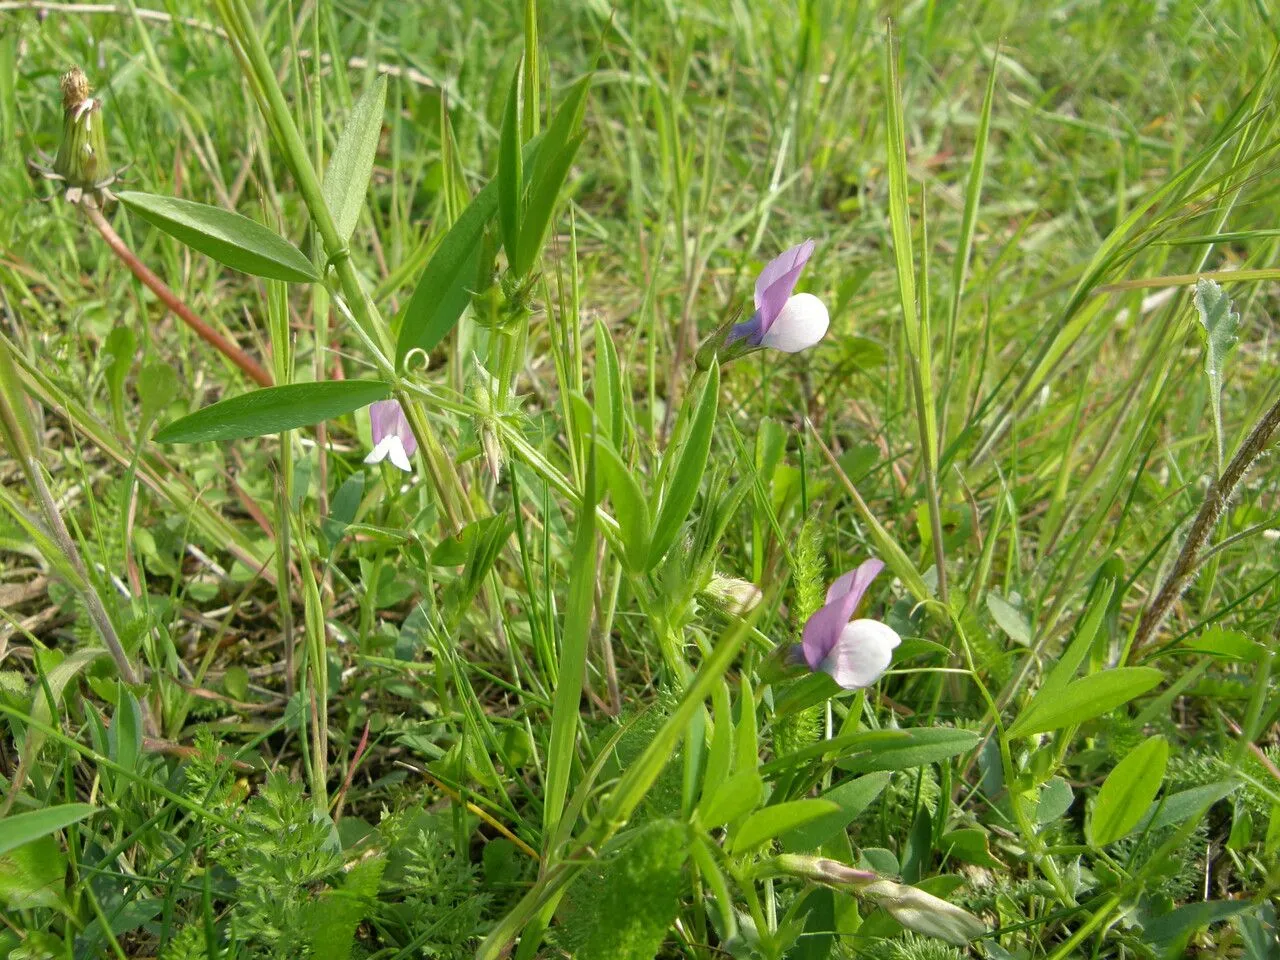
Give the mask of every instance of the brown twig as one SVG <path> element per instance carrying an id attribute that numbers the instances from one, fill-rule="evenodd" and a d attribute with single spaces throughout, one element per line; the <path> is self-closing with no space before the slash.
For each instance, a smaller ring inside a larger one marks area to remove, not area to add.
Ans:
<path id="1" fill-rule="evenodd" d="M 88 218 L 115 254 L 143 284 L 147 286 L 157 297 L 202 339 L 221 353 L 244 372 L 248 377 L 261 386 L 268 387 L 274 384 L 271 374 L 246 352 L 198 317 L 156 274 L 143 264 L 113 228 L 99 208 L 90 202 L 83 202 L 81 206 Z"/>
<path id="2" fill-rule="evenodd" d="M 1201 554 L 1236 488 L 1250 468 L 1263 452 L 1280 424 L 1280 400 L 1277 400 L 1257 422 L 1218 480 L 1211 485 L 1188 534 L 1171 572 L 1141 617 L 1128 655 L 1130 660 L 1150 644 L 1175 602 L 1186 589 L 1200 564 Z"/>

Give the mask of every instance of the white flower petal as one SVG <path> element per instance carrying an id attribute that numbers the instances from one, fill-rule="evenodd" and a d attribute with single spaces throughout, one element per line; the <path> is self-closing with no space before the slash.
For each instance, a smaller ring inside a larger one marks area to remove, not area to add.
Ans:
<path id="1" fill-rule="evenodd" d="M 892 652 L 901 642 L 899 635 L 884 623 L 869 619 L 851 621 L 843 630 L 836 644 L 821 665 L 821 669 L 831 675 L 842 688 L 857 689 L 869 686 L 877 681 L 892 663 Z"/>
<path id="2" fill-rule="evenodd" d="M 399 469 L 408 473 L 413 470 L 402 440 L 399 436 L 393 435 L 386 438 L 384 442 L 388 444 L 388 457 L 391 463 Z"/>
<path id="3" fill-rule="evenodd" d="M 823 339 L 829 327 L 829 313 L 822 301 L 812 294 L 802 293 L 790 297 L 773 323 L 760 340 L 762 345 L 790 353 L 799 352 L 814 345 Z"/>
<path id="4" fill-rule="evenodd" d="M 387 436 L 378 442 L 374 448 L 364 459 L 364 464 L 376 464 L 382 462 L 390 453 L 392 441 L 398 439 L 393 436 Z"/>

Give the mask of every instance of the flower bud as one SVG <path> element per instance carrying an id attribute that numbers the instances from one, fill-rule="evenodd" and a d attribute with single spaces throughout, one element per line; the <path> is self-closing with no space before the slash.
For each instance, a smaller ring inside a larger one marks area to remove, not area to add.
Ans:
<path id="1" fill-rule="evenodd" d="M 748 581 L 739 578 L 727 577 L 715 573 L 703 592 L 727 612 L 735 616 L 743 616 L 759 605 L 763 595 L 759 587 Z"/>
<path id="2" fill-rule="evenodd" d="M 774 870 L 821 884 L 842 888 L 881 907 L 906 928 L 923 935 L 940 939 L 957 946 L 962 946 L 987 932 L 985 924 L 967 911 L 923 890 L 882 878 L 873 872 L 860 870 L 827 858 L 798 855 L 780 855 L 772 859 L 771 865 Z"/>
<path id="3" fill-rule="evenodd" d="M 862 888 L 860 895 L 881 907 L 906 928 L 923 935 L 937 938 L 957 946 L 963 946 L 973 939 L 986 933 L 987 928 L 979 919 L 963 909 L 921 889 L 885 880 L 879 880 Z"/>
<path id="4" fill-rule="evenodd" d="M 83 192 L 96 192 L 112 178 L 106 148 L 104 123 L 101 114 L 101 101 L 89 96 L 90 88 L 86 75 L 78 68 L 74 68 L 62 77 L 61 86 L 63 94 L 64 120 L 63 137 L 52 170 L 67 183 L 69 200 L 76 201 Z"/>

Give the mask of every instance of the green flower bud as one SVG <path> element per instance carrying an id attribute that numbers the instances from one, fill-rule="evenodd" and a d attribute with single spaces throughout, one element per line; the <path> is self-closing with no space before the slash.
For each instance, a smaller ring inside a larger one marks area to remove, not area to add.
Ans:
<path id="1" fill-rule="evenodd" d="M 61 78 L 64 112 L 64 135 L 53 166 L 53 171 L 66 182 L 69 190 L 94 191 L 112 178 L 106 148 L 104 124 L 99 100 L 89 96 L 90 88 L 86 75 L 78 68 L 73 68 Z"/>
<path id="2" fill-rule="evenodd" d="M 957 946 L 962 946 L 987 932 L 986 924 L 962 908 L 918 888 L 881 878 L 873 872 L 859 870 L 827 858 L 797 855 L 780 855 L 771 860 L 772 869 L 817 883 L 844 889 L 881 907 L 906 928 L 923 935 L 940 939 Z"/>

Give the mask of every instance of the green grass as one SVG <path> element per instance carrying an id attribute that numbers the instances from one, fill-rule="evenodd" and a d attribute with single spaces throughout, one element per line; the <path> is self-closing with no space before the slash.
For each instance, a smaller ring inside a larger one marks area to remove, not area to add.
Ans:
<path id="1" fill-rule="evenodd" d="M 985 5 L 716 2 L 525 4 L 261 4 L 221 1 L 87 10 L 0 5 L 0 215 L 0 954 L 16 957 L 444 957 L 1037 958 L 1270 957 L 1278 949 L 1280 780 L 1273 656 L 1280 597 L 1273 530 L 1280 529 L 1280 474 L 1270 453 L 1276 406 L 1280 20 L 1262 1 Z M 196 413 L 256 385 L 135 278 L 89 216 L 25 166 L 63 136 L 59 74 L 78 63 L 102 97 L 109 156 L 129 190 L 233 209 L 279 237 L 224 221 L 231 251 L 127 198 L 106 217 L 139 261 L 287 391 Z M 902 635 L 888 675 L 858 692 L 788 666 L 784 657 L 834 579 L 872 555 L 887 563 L 861 610 Z M 762 264 L 809 236 L 818 244 L 799 286 L 827 303 L 832 329 L 818 347 L 706 365 L 705 337 L 748 314 Z M 420 446 L 413 475 L 362 463 L 371 439 L 364 402 L 393 392 Z M 1195 291 L 1209 276 L 1242 318 L 1234 347 L 1212 286 L 1213 375 Z M 1213 481 L 1237 476 L 1217 515 Z"/>

